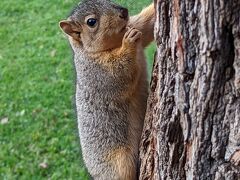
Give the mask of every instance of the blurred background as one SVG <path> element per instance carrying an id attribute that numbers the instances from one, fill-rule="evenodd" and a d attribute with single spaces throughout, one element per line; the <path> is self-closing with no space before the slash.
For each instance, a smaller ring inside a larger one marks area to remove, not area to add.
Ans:
<path id="1" fill-rule="evenodd" d="M 33 0 L 29 1 L 23 0 L 1 0 L 0 5 L 0 179 L 6 180 L 19 179 L 88 179 L 81 157 L 73 99 L 74 91 L 74 73 L 72 56 L 72 52 L 65 37 L 58 26 L 58 22 L 68 16 L 72 8 L 80 1 L 70 0 L 53 0 L 49 1 L 43 0 Z M 131 15 L 139 12 L 143 8 L 150 4 L 152 0 L 115 0 L 123 6 L 128 7 Z M 152 62 L 155 50 L 153 43 L 146 50 L 146 54 L 148 61 L 148 71 L 151 72 Z"/>

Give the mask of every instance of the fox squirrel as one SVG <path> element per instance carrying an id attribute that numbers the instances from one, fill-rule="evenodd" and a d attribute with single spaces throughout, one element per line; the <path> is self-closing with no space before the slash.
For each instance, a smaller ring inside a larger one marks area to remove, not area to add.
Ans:
<path id="1" fill-rule="evenodd" d="M 78 4 L 67 20 L 60 21 L 60 27 L 67 35 L 74 53 L 74 60 L 76 71 L 76 97 L 75 95 L 79 133 L 82 150 L 83 158 L 90 175 L 97 180 L 133 180 L 137 179 L 138 148 L 143 126 L 148 93 L 148 87 L 144 49 L 153 39 L 153 32 L 155 15 L 154 10 L 154 5 L 152 4 L 137 15 L 129 18 L 128 10 L 108 0 L 85 0 Z"/>

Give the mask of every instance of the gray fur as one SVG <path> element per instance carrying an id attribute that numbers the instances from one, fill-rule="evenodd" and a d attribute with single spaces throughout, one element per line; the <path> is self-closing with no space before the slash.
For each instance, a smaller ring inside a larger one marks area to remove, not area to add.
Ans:
<path id="1" fill-rule="evenodd" d="M 113 149 L 117 147 L 126 146 L 129 142 L 128 138 L 129 136 L 130 118 L 129 120 L 131 102 L 119 102 L 115 99 L 118 92 L 125 88 L 124 84 L 115 84 L 114 76 L 109 75 L 109 71 L 103 68 L 98 64 L 80 52 L 81 53 L 75 53 L 75 65 L 77 74 L 76 87 L 76 99 L 79 134 L 82 148 L 83 157 L 90 174 L 94 177 L 102 176 L 104 178 L 98 178 L 106 180 L 108 176 L 112 180 L 114 179 L 115 174 L 108 174 L 114 172 L 109 165 L 103 160 L 107 154 L 109 150 Z M 139 126 L 142 127 L 145 110 L 147 94 L 146 70 L 143 70 L 142 79 L 143 88 L 139 90 L 141 95 L 138 109 L 135 109 L 138 115 Z M 134 140 L 138 142 L 140 137 L 142 128 L 138 128 L 134 134 L 140 135 Z M 137 59 L 141 61 L 145 59 Z"/>
<path id="2" fill-rule="evenodd" d="M 83 46 L 75 47 L 73 43 L 70 40 L 74 53 L 74 60 L 76 71 L 76 104 L 77 114 L 79 133 L 83 157 L 84 161 L 89 172 L 93 177 L 94 179 L 103 180 L 119 180 L 122 178 L 114 172 L 117 171 L 112 167 L 110 163 L 106 162 L 106 157 L 112 150 L 123 147 L 132 147 L 135 164 L 137 164 L 138 150 L 138 146 L 142 130 L 148 92 L 148 85 L 146 71 L 146 65 L 143 48 L 139 46 L 137 54 L 137 59 L 134 59 L 140 68 L 140 73 L 137 84 L 138 88 L 134 100 L 129 99 L 119 98 L 122 92 L 127 91 L 132 80 L 128 79 L 131 69 L 125 69 L 130 66 L 118 65 L 113 74 L 105 67 L 93 59 L 89 58 L 88 54 L 83 48 Z M 83 21 L 84 18 L 91 9 L 95 14 L 98 13 L 109 12 L 104 9 L 112 9 L 113 4 L 106 0 L 88 0 L 79 4 L 73 12 L 71 18 L 76 18 Z M 131 63 L 132 59 L 128 59 L 127 62 Z"/>
<path id="3" fill-rule="evenodd" d="M 83 0 L 85 1 L 81 1 L 74 9 L 70 15 L 71 17 L 76 18 L 72 20 L 84 22 L 84 17 L 88 15 L 93 14 L 93 13 L 98 15 L 98 17 L 99 17 L 104 14 L 115 13 L 117 12 L 116 8 L 113 7 L 121 7 L 117 5 L 108 0 Z"/>

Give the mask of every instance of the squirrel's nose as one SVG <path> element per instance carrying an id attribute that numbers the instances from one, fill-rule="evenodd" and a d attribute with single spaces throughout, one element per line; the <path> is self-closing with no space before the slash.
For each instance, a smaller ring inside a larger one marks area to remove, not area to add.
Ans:
<path id="1" fill-rule="evenodd" d="M 124 8 L 120 8 L 120 11 L 121 13 L 119 17 L 126 20 L 128 19 L 128 9 Z"/>

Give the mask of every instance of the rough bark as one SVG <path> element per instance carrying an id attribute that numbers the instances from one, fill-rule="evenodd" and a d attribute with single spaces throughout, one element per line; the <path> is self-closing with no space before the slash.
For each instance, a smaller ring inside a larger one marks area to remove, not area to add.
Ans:
<path id="1" fill-rule="evenodd" d="M 140 180 L 155 179 L 240 179 L 240 68 L 240 0 L 155 0 L 156 17 L 155 32 L 155 39 L 157 43 L 157 50 L 151 84 L 151 88 L 140 149 Z"/>

